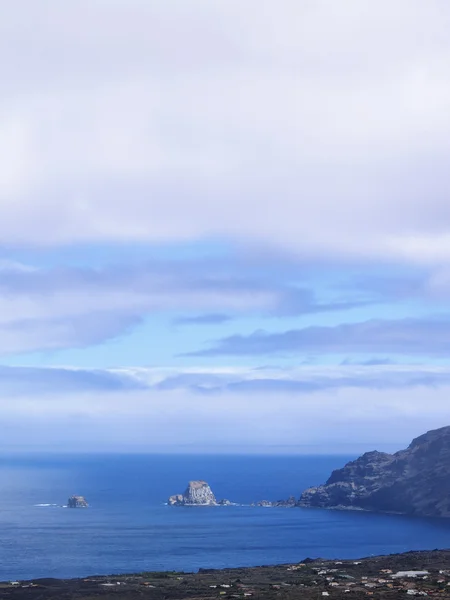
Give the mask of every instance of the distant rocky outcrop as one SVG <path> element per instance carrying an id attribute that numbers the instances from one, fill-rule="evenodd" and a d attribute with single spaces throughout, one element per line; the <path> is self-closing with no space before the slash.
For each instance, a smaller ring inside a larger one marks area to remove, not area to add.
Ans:
<path id="1" fill-rule="evenodd" d="M 215 496 L 207 482 L 200 480 L 190 481 L 184 493 L 171 496 L 168 500 L 168 505 L 173 506 L 208 506 L 231 505 L 232 503 L 227 500 L 223 500 L 217 501 Z"/>
<path id="2" fill-rule="evenodd" d="M 88 507 L 88 503 L 87 502 L 83 496 L 71 496 L 68 500 L 67 506 L 70 508 L 84 508 Z"/>
<path id="3" fill-rule="evenodd" d="M 427 433 L 413 440 L 407 449 L 391 454 L 375 451 L 366 453 L 356 460 L 333 472 L 325 484 L 305 490 L 299 499 L 298 506 L 349 509 L 360 509 L 373 511 L 401 513 L 422 516 L 450 517 L 450 427 L 445 427 Z"/>
<path id="4" fill-rule="evenodd" d="M 262 500 L 252 504 L 252 506 L 263 507 L 294 507 L 297 505 L 297 501 L 294 496 L 290 496 L 287 500 L 280 500 L 274 501 Z"/>

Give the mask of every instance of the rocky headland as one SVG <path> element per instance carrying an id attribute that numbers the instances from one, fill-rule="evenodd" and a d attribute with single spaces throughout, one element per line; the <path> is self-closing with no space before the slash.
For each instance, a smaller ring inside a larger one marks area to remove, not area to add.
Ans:
<path id="1" fill-rule="evenodd" d="M 196 480 L 194 481 L 190 481 L 184 493 L 170 496 L 167 502 L 169 506 L 218 506 L 231 505 L 232 503 L 227 500 L 217 500 L 208 483 L 202 480 Z"/>
<path id="2" fill-rule="evenodd" d="M 376 451 L 366 453 L 356 460 L 333 472 L 325 484 L 305 490 L 299 499 L 298 506 L 344 509 L 360 509 L 372 511 L 398 513 L 421 516 L 450 517 L 450 427 L 445 427 L 427 433 L 413 440 L 407 448 L 394 454 L 389 454 Z"/>

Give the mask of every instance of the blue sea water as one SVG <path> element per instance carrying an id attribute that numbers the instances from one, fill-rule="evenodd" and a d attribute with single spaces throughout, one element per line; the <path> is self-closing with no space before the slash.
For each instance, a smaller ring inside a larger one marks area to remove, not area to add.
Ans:
<path id="1" fill-rule="evenodd" d="M 169 495 L 183 491 L 189 479 L 206 479 L 219 499 L 223 497 L 246 505 L 256 500 L 285 498 L 292 494 L 298 496 L 302 489 L 324 481 L 333 469 L 341 466 L 351 457 L 333 456 L 213 456 L 116 455 L 41 456 L 5 456 L 0 464 L 0 580 L 46 577 L 77 577 L 98 574 L 135 572 L 147 570 L 175 570 L 194 571 L 198 569 L 271 564 L 299 561 L 307 557 L 352 558 L 412 550 L 450 547 L 450 521 L 353 512 L 343 512 L 311 509 L 261 508 L 247 506 L 225 507 L 169 507 L 164 504 Z M 91 504 L 88 510 L 73 510 L 61 507 L 72 493 L 84 495 Z"/>

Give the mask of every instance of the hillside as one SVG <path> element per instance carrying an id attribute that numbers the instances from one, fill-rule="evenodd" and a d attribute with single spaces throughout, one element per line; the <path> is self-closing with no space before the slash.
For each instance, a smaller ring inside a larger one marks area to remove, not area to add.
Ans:
<path id="1" fill-rule="evenodd" d="M 375 451 L 366 453 L 356 460 L 333 472 L 325 484 L 305 490 L 297 504 L 304 507 L 311 507 L 361 509 L 386 512 L 392 512 L 423 516 L 450 517 L 450 427 L 445 427 L 424 434 L 412 441 L 408 448 L 391 455 Z"/>

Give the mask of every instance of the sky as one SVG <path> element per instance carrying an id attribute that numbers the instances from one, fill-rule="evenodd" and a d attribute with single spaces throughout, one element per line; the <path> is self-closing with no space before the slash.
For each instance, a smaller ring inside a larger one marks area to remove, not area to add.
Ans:
<path id="1" fill-rule="evenodd" d="M 331 0 L 76 0 L 15 0 L 4 5 L 0 27 L 0 449 L 6 451 L 313 453 L 355 453 L 376 448 L 398 450 L 426 430 L 450 424 L 450 172 L 447 165 L 450 148 L 450 5 L 443 0 L 348 0 L 344 3 Z"/>

